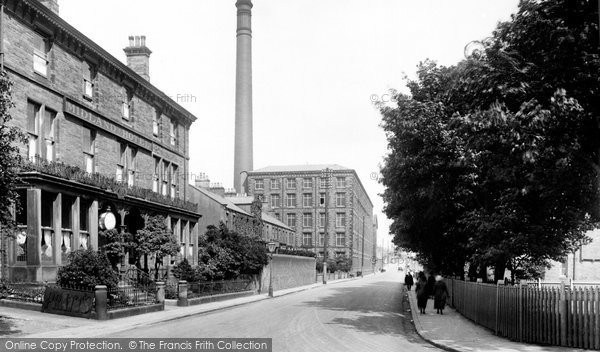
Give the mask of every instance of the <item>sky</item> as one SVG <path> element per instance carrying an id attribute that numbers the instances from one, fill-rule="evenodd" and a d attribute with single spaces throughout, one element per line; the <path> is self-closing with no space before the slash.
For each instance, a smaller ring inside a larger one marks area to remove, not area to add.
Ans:
<path id="1" fill-rule="evenodd" d="M 407 93 L 405 77 L 413 78 L 419 62 L 429 58 L 443 65 L 452 65 L 464 58 L 464 46 L 472 41 L 489 37 L 499 21 L 506 21 L 517 10 L 518 0 L 255 0 L 252 13 L 253 41 L 254 169 L 272 165 L 313 164 L 338 164 L 355 170 L 374 205 L 374 213 L 379 218 L 379 245 L 387 246 L 390 222 L 383 213 L 382 186 L 378 181 L 380 167 L 387 152 L 387 140 L 380 126 L 381 116 L 372 103 L 378 100 L 387 101 L 391 88 Z M 235 0 L 102 0 L 59 0 L 61 17 L 121 61 L 126 62 L 123 48 L 128 46 L 128 35 L 147 35 L 146 45 L 154 52 L 150 58 L 151 82 L 199 118 L 190 129 L 190 176 L 207 173 L 212 182 L 222 183 L 227 189 L 233 186 L 236 20 Z"/>

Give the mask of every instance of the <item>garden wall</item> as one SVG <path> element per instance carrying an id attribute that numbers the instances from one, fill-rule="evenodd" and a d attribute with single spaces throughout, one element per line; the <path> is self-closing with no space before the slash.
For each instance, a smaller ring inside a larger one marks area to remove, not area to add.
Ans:
<path id="1" fill-rule="evenodd" d="M 273 268 L 273 291 L 313 284 L 314 284 L 316 279 L 316 259 L 311 257 L 306 257 L 287 255 L 273 254 L 273 260 L 264 269 L 262 273 L 261 284 L 261 293 L 267 293 L 269 285 L 269 277 L 270 269 Z"/>

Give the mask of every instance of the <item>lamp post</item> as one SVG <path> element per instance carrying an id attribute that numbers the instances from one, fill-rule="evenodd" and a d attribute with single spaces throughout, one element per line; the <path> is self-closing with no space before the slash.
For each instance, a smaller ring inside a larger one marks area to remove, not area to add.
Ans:
<path id="1" fill-rule="evenodd" d="M 269 278 L 269 282 L 268 295 L 269 297 L 273 297 L 272 273 L 273 271 L 273 252 L 275 251 L 276 247 L 276 243 L 274 242 L 268 242 L 266 245 L 269 252 L 270 263 Z"/>

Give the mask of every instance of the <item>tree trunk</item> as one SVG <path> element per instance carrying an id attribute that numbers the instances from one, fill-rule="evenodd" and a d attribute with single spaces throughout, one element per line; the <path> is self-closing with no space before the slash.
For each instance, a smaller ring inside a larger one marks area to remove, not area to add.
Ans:
<path id="1" fill-rule="evenodd" d="M 499 260 L 494 267 L 494 281 L 497 282 L 504 279 L 505 272 L 506 268 L 506 262 L 503 260 Z"/>

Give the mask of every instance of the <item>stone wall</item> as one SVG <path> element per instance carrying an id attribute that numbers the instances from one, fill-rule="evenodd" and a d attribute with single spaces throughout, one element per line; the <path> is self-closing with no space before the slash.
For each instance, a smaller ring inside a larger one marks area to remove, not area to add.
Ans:
<path id="1" fill-rule="evenodd" d="M 268 292 L 269 284 L 269 276 L 271 268 L 273 268 L 273 291 L 308 285 L 315 283 L 316 277 L 316 263 L 315 258 L 296 256 L 274 254 L 272 263 L 270 262 L 264 269 L 262 273 L 261 284 L 261 292 L 264 293 Z"/>

